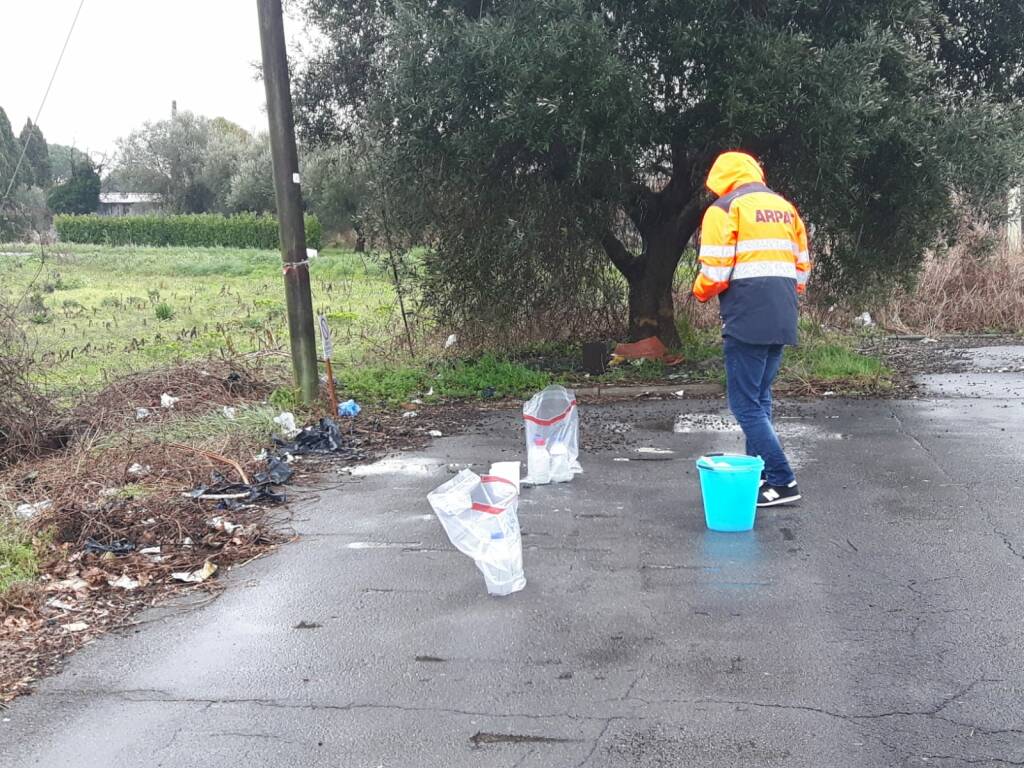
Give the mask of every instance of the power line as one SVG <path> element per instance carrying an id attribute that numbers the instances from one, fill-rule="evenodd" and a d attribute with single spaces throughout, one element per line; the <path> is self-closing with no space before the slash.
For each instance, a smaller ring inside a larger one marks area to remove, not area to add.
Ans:
<path id="1" fill-rule="evenodd" d="M 62 48 L 36 114 L 34 123 L 37 125 L 49 93 L 54 82 L 85 1 L 81 0 L 79 4 L 66 37 Z M 21 154 L 16 165 L 12 177 L 4 194 L 3 201 L 8 198 L 12 190 L 34 132 L 28 134 L 28 136 L 22 148 Z"/>

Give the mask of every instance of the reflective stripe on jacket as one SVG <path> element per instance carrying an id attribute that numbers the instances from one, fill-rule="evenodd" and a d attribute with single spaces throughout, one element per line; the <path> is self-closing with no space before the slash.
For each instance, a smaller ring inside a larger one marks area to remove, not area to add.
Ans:
<path id="1" fill-rule="evenodd" d="M 804 291 L 811 268 L 806 231 L 795 206 L 765 186 L 763 172 L 755 159 L 745 153 L 727 152 L 715 160 L 706 185 L 720 198 L 706 211 L 702 225 L 699 259 L 701 267 L 693 288 L 694 295 L 702 302 L 719 295 L 724 334 L 750 344 L 795 344 L 797 340 L 797 294 Z"/>

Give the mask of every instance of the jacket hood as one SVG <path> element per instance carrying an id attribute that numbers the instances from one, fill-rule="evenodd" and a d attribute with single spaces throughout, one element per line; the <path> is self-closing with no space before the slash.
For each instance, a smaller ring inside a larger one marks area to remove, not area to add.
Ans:
<path id="1" fill-rule="evenodd" d="M 765 176 L 763 170 L 753 157 L 743 152 L 731 151 L 720 154 L 711 167 L 706 183 L 707 188 L 720 198 L 740 186 L 750 183 L 765 183 Z"/>

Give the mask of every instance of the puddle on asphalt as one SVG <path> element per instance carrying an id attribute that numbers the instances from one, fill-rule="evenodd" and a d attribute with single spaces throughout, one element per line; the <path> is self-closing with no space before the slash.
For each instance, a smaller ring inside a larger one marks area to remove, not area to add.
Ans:
<path id="1" fill-rule="evenodd" d="M 357 477 L 363 477 L 398 474 L 417 476 L 428 476 L 436 473 L 447 464 L 437 459 L 422 457 L 394 457 L 383 459 L 371 464 L 355 467 L 350 470 L 351 475 Z"/>

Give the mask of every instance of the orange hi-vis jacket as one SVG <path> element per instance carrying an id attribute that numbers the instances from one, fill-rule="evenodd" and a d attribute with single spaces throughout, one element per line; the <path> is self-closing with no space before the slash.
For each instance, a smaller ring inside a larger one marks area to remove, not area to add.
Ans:
<path id="1" fill-rule="evenodd" d="M 720 198 L 706 211 L 702 224 L 699 260 L 701 267 L 693 288 L 695 297 L 703 302 L 719 295 L 724 334 L 750 344 L 796 344 L 798 294 L 804 291 L 811 268 L 806 230 L 795 206 L 766 187 L 764 173 L 754 157 L 741 152 L 725 152 L 717 158 L 710 171 L 706 186 Z"/>

